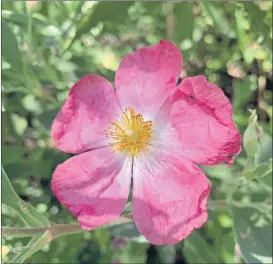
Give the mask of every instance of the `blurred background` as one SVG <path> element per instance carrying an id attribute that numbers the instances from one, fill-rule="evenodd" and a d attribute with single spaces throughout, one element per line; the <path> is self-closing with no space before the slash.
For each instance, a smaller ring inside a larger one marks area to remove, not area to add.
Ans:
<path id="1" fill-rule="evenodd" d="M 264 132 L 262 140 L 265 142 L 258 153 L 258 162 L 267 162 L 272 156 L 272 1 L 242 2 L 162 2 L 48 1 L 2 1 L 2 164 L 18 195 L 53 222 L 67 224 L 76 222 L 67 209 L 62 206 L 52 194 L 50 184 L 52 173 L 57 165 L 70 157 L 55 149 L 49 134 L 52 122 L 67 96 L 70 87 L 85 74 L 95 73 L 103 76 L 113 83 L 116 70 L 122 57 L 140 47 L 154 44 L 163 39 L 170 39 L 180 48 L 183 55 L 184 65 L 181 77 L 203 74 L 222 89 L 233 105 L 235 122 L 242 135 L 248 124 L 249 113 L 247 109 L 257 109 L 259 122 Z M 248 253 L 262 247 L 258 253 L 263 256 L 257 263 L 267 263 L 265 247 L 272 247 L 272 240 L 264 243 L 265 237 L 272 233 L 272 229 L 259 230 L 250 223 L 249 210 L 255 210 L 266 217 L 272 213 L 272 177 L 271 173 L 263 177 L 262 183 L 253 181 L 241 185 L 236 197 L 240 200 L 246 199 L 253 205 L 248 208 L 232 209 L 226 206 L 225 200 L 228 191 L 236 183 L 246 162 L 246 155 L 243 150 L 232 167 L 220 166 L 208 167 L 202 166 L 212 184 L 212 190 L 210 195 L 209 220 L 201 229 L 195 231 L 185 240 L 174 246 L 153 246 L 140 236 L 133 223 L 76 234 L 57 239 L 29 258 L 27 263 L 176 263 L 238 263 L 251 262 L 253 256 Z M 14 238 L 2 237 L 2 244 L 3 261 L 8 262 L 18 253 L 13 249 L 26 246 L 29 238 Z M 2 222 L 4 226 L 18 227 L 23 226 L 19 218 L 9 207 L 2 205 Z M 254 232 L 255 237 L 247 236 L 243 242 L 237 238 L 244 259 L 240 256 L 235 239 L 241 232 L 245 233 L 246 225 Z M 268 205 L 262 214 L 257 203 Z"/>

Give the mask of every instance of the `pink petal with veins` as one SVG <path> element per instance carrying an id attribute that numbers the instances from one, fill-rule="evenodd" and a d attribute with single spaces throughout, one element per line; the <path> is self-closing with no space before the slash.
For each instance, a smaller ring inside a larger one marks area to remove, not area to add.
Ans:
<path id="1" fill-rule="evenodd" d="M 110 148 L 103 148 L 86 152 L 73 157 L 58 166 L 54 172 L 51 184 L 53 192 L 60 202 L 66 206 L 77 219 L 81 225 L 83 229 L 91 229 L 100 226 L 113 220 L 122 213 L 127 201 L 128 197 L 131 178 L 131 162 L 126 161 L 123 155 L 114 153 Z"/>
<path id="2" fill-rule="evenodd" d="M 52 126 L 51 135 L 57 147 L 64 152 L 73 153 L 80 153 L 92 149 L 98 148 L 107 145 L 110 139 L 106 138 L 104 130 L 109 126 L 111 122 L 115 120 L 116 116 L 120 109 L 117 102 L 115 92 L 111 84 L 107 80 L 100 76 L 96 75 L 86 75 L 77 82 L 70 90 L 67 100 L 55 119 Z"/>

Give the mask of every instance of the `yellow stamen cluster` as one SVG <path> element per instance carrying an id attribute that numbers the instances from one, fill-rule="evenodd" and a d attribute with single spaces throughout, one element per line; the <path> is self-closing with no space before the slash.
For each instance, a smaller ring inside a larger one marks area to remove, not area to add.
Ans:
<path id="1" fill-rule="evenodd" d="M 148 150 L 147 145 L 151 138 L 152 130 L 152 121 L 145 121 L 140 113 L 136 114 L 134 110 L 130 107 L 125 109 L 125 110 L 121 116 L 119 122 L 116 121 L 111 123 L 113 125 L 106 132 L 106 136 L 112 138 L 114 142 L 110 143 L 110 145 L 115 151 L 131 153 L 132 155 L 136 155 L 141 152 Z"/>

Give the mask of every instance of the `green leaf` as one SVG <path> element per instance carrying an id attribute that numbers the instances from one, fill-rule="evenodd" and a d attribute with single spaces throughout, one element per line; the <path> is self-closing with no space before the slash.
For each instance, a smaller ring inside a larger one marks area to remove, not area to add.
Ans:
<path id="1" fill-rule="evenodd" d="M 115 252 L 113 255 L 112 259 L 119 262 L 120 263 L 140 263 L 138 264 L 144 263 L 142 264 L 146 263 L 146 252 L 149 245 L 148 243 L 147 243 L 127 242 L 126 244 L 122 246 L 120 250 Z"/>
<path id="2" fill-rule="evenodd" d="M 234 80 L 233 87 L 234 96 L 233 97 L 233 107 L 235 114 L 237 110 L 238 109 L 242 107 L 242 105 L 243 105 L 247 103 L 251 94 L 252 93 L 257 89 L 258 83 L 257 76 L 255 75 L 250 75 L 242 80 Z"/>
<path id="3" fill-rule="evenodd" d="M 140 234 L 135 225 L 133 222 L 132 222 L 124 224 L 116 225 L 115 225 L 107 227 L 107 230 L 114 236 L 126 237 L 131 238 L 139 237 L 140 235 Z"/>
<path id="4" fill-rule="evenodd" d="M 21 73 L 22 71 L 22 65 L 21 56 L 15 36 L 11 30 L 6 22 L 2 19 L 2 54 L 6 61 L 11 64 L 12 69 L 13 69 Z"/>
<path id="5" fill-rule="evenodd" d="M 272 159 L 272 138 L 269 134 L 265 133 L 263 133 L 261 139 L 261 143 L 259 147 L 259 149 L 256 155 L 256 161 L 259 165 L 259 163 L 267 162 L 271 157 Z"/>
<path id="6" fill-rule="evenodd" d="M 10 116 L 11 121 L 15 130 L 17 134 L 17 135 L 22 136 L 24 132 L 27 127 L 27 123 L 26 119 L 18 115 L 19 114 L 12 113 Z"/>
<path id="7" fill-rule="evenodd" d="M 254 156 L 254 155 L 258 150 L 258 138 L 256 130 L 257 130 L 257 124 L 256 119 L 255 121 L 249 124 L 243 135 L 243 145 L 246 152 L 248 156 Z"/>
<path id="8" fill-rule="evenodd" d="M 246 22 L 246 18 L 245 20 L 243 11 L 238 9 L 238 10 L 235 11 L 235 17 L 236 33 L 239 44 L 240 50 L 242 54 L 245 61 L 248 65 L 252 63 L 254 59 L 253 52 L 254 51 L 250 52 L 249 48 L 248 50 L 249 42 L 250 42 L 246 33 L 246 27 L 245 29 Z"/>
<path id="9" fill-rule="evenodd" d="M 266 15 L 266 12 L 261 10 L 261 8 L 255 3 L 251 1 L 246 1 L 245 3 L 244 1 L 244 6 L 250 19 L 251 23 L 251 31 L 255 33 L 257 37 L 262 36 L 263 36 L 264 40 L 263 40 L 269 49 L 270 51 L 272 48 L 272 40 L 270 40 L 269 35 L 269 33 L 273 30 L 263 21 Z M 259 23 L 256 22 L 259 21 Z"/>
<path id="10" fill-rule="evenodd" d="M 251 114 L 249 118 L 248 126 L 247 127 L 243 135 L 243 145 L 249 159 L 247 160 L 249 161 L 247 165 L 246 164 L 246 169 L 248 169 L 253 166 L 254 157 L 257 152 L 259 149 L 259 143 L 260 139 L 262 136 L 262 129 L 259 125 L 257 121 L 258 117 L 256 113 L 256 110 L 250 110 Z"/>
<path id="11" fill-rule="evenodd" d="M 159 259 L 160 259 L 160 263 L 164 263 L 168 264 L 169 263 L 173 263 L 175 258 L 176 253 L 176 249 L 174 245 L 166 245 L 162 246 L 158 246 L 156 247 L 156 251 L 157 251 Z"/>
<path id="12" fill-rule="evenodd" d="M 187 2 L 183 2 L 179 3 L 175 3 L 174 8 L 175 29 L 174 35 L 175 34 L 174 38 L 179 42 L 183 41 L 187 39 L 192 41 L 193 33 L 194 20 L 193 9 L 193 3 Z"/>
<path id="13" fill-rule="evenodd" d="M 221 262 L 217 257 L 211 246 L 203 237 L 199 232 L 200 231 L 194 231 L 189 237 L 184 240 L 184 245 L 183 252 L 186 259 L 188 263 L 221 263 Z"/>
<path id="14" fill-rule="evenodd" d="M 234 231 L 237 242 L 240 248 L 241 253 L 246 263 L 272 263 L 272 222 L 270 222 L 264 218 L 259 211 L 253 208 L 246 208 L 231 206 L 231 210 L 233 215 L 234 225 Z"/>
<path id="15" fill-rule="evenodd" d="M 205 1 L 201 3 L 201 5 L 202 9 L 212 18 L 214 25 L 218 31 L 222 33 L 231 38 L 235 36 L 235 35 L 234 31 L 229 22 L 225 16 L 222 6 L 222 3 L 217 3 L 206 1 Z"/>
<path id="16" fill-rule="evenodd" d="M 28 16 L 22 13 L 15 13 L 14 11 L 4 10 L 3 9 L 2 14 L 3 18 L 7 21 L 16 25 L 20 26 L 23 30 L 27 30 L 28 28 L 29 19 Z M 32 21 L 33 19 L 33 26 L 37 26 L 41 28 L 48 26 L 48 23 L 46 22 L 44 17 L 38 14 L 33 14 Z"/>
<path id="17" fill-rule="evenodd" d="M 17 145 L 13 146 L 7 145 L 9 146 L 2 146 L 2 165 L 6 165 L 19 162 L 22 158 L 24 153 L 25 153 L 25 149 L 23 146 L 19 146 Z"/>
<path id="18" fill-rule="evenodd" d="M 6 165 L 4 167 L 6 171 L 9 175 L 14 175 L 14 178 L 18 179 L 22 177 L 27 177 L 31 174 L 33 174 L 37 176 L 41 179 L 47 179 L 51 177 L 53 160 L 48 158 L 49 159 L 38 160 L 34 160 L 30 157 L 23 159 L 19 162 Z"/>
<path id="19" fill-rule="evenodd" d="M 259 179 L 265 177 L 269 176 L 268 175 L 272 176 L 272 159 L 271 159 L 266 163 L 261 163 L 255 168 L 251 170 L 245 171 L 247 172 L 243 175 L 247 178 L 250 179 Z"/>
<path id="20" fill-rule="evenodd" d="M 48 220 L 34 208 L 20 199 L 20 198 L 15 191 L 9 179 L 2 166 L 2 203 L 14 209 L 24 220 L 29 226 L 36 227 L 43 227 L 48 226 Z"/>
<path id="21" fill-rule="evenodd" d="M 85 21 L 89 23 L 84 24 L 81 29 L 83 33 L 87 33 L 90 29 L 92 27 L 98 24 L 98 22 L 102 22 L 119 20 L 122 17 L 127 15 L 129 7 L 133 4 L 135 3 L 133 2 L 98 2 L 94 8 L 94 9 L 91 16 L 89 16 L 87 21 Z"/>
<path id="22" fill-rule="evenodd" d="M 42 236 L 38 237 L 34 237 L 34 238 L 30 240 L 29 244 L 20 251 L 16 257 L 12 259 L 9 263 L 13 264 L 14 263 L 24 263 L 25 260 L 35 253 L 40 250 L 47 244 L 52 240 L 52 234 L 50 231 L 46 231 Z"/>
<path id="23" fill-rule="evenodd" d="M 150 15 L 153 15 L 158 11 L 162 4 L 162 2 L 158 1 L 143 1 L 142 3 L 146 10 L 146 13 Z"/>
<path id="24" fill-rule="evenodd" d="M 112 22 L 117 20 L 122 19 L 127 16 L 129 7 L 133 4 L 134 4 L 133 0 L 132 2 L 127 1 L 121 2 L 107 2 L 102 1 L 97 3 L 97 4 L 93 6 L 91 11 L 82 22 L 77 29 L 75 35 L 65 50 L 67 50 L 72 46 L 74 42 L 82 36 L 90 31 L 92 27 L 96 26 L 99 22 Z"/>
<path id="25" fill-rule="evenodd" d="M 215 166 L 208 166 L 200 165 L 200 167 L 209 177 L 219 179 L 224 181 L 227 180 L 232 180 L 234 176 L 235 172 L 235 171 L 234 167 L 228 167 L 223 170 L 223 168 L 221 165 Z"/>
<path id="26" fill-rule="evenodd" d="M 132 202 L 130 201 L 129 203 L 128 201 L 123 211 L 123 214 L 131 213 L 132 211 Z"/>

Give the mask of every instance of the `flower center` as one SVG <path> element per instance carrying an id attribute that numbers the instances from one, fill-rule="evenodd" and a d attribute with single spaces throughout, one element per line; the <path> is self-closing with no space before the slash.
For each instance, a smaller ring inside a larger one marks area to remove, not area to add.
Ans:
<path id="1" fill-rule="evenodd" d="M 119 120 L 111 123 L 112 125 L 106 132 L 106 136 L 112 138 L 114 142 L 110 143 L 110 146 L 116 151 L 121 151 L 119 152 L 125 151 L 132 154 L 132 155 L 136 155 L 142 151 L 148 151 L 147 144 L 151 140 L 152 128 L 152 121 L 145 121 L 140 113 L 136 114 L 134 110 L 130 107 L 125 109 L 121 116 Z"/>

